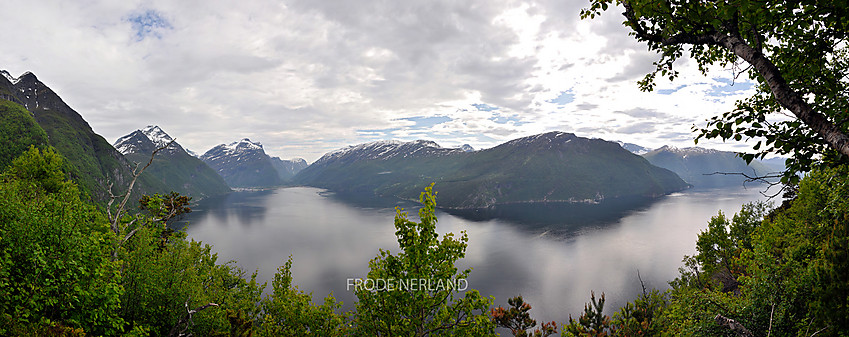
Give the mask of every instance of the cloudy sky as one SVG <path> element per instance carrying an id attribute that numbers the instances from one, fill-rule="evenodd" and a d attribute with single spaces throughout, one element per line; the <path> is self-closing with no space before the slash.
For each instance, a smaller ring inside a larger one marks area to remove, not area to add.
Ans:
<path id="1" fill-rule="evenodd" d="M 579 11 L 587 1 L 347 0 L 141 1 L 52 1 L 4 0 L 0 6 L 0 67 L 16 76 L 28 70 L 36 74 L 110 142 L 148 124 L 159 125 L 186 147 L 200 153 L 216 145 L 246 137 L 262 143 L 269 154 L 285 158 L 302 157 L 312 162 L 331 149 L 378 139 L 431 139 L 447 147 L 465 144 L 484 149 L 515 138 L 553 130 L 572 132 L 580 136 L 626 141 L 653 148 L 667 144 L 684 147 L 693 145 L 692 125 L 702 125 L 708 117 L 730 110 L 735 100 L 750 95 L 753 85 L 741 78 L 734 83 L 732 69 L 714 68 L 706 78 L 696 71 L 694 62 L 678 61 L 682 76 L 674 82 L 659 80 L 656 92 L 641 93 L 636 84 L 658 57 L 627 35 L 617 8 L 594 20 L 580 20 Z M 744 144 L 699 143 L 714 148 L 739 151 Z"/>

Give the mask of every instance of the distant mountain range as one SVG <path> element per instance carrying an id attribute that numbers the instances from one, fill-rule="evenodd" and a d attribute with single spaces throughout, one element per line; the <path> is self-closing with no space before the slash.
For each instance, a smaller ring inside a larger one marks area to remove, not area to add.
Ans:
<path id="1" fill-rule="evenodd" d="M 168 147 L 157 153 L 151 165 L 146 171 L 160 180 L 171 189 L 182 194 L 197 197 L 203 197 L 223 194 L 231 191 L 222 177 L 201 160 L 189 154 L 180 144 L 175 141 Z M 115 142 L 114 147 L 129 160 L 145 165 L 150 159 L 151 153 L 157 149 L 163 147 L 174 139 L 157 126 L 151 125 L 120 138 Z"/>
<path id="2" fill-rule="evenodd" d="M 260 142 L 253 142 L 246 138 L 229 144 L 221 144 L 212 148 L 202 155 L 200 159 L 209 165 L 226 181 L 229 186 L 236 188 L 254 188 L 280 186 L 285 184 L 297 173 L 307 166 L 306 161 L 299 158 L 292 160 L 284 160 L 274 157 L 267 156 Z"/>
<path id="3" fill-rule="evenodd" d="M 328 153 L 294 177 L 296 183 L 343 192 L 370 193 L 407 199 L 415 199 L 425 186 L 433 182 L 440 196 L 439 203 L 442 207 L 463 209 L 492 207 L 497 205 L 521 203 L 599 203 L 606 199 L 629 198 L 651 198 L 687 188 L 687 184 L 670 171 L 653 166 L 645 159 L 627 151 L 615 143 L 597 139 L 589 139 L 562 132 L 552 132 L 514 140 L 489 149 L 467 152 L 457 148 L 443 148 L 434 142 L 421 140 L 412 142 L 382 141 L 351 146 Z"/>
<path id="4" fill-rule="evenodd" d="M 746 178 L 735 173 L 744 173 L 750 175 L 762 176 L 779 170 L 767 166 L 760 162 L 755 161 L 747 165 L 743 159 L 736 156 L 734 152 L 721 151 L 697 147 L 679 148 L 668 146 L 664 146 L 643 155 L 648 160 L 654 165 L 668 169 L 674 172 L 683 179 L 696 187 L 712 188 L 717 187 L 742 186 Z"/>
<path id="5" fill-rule="evenodd" d="M 456 148 L 444 148 L 431 141 L 379 141 L 351 146 L 328 153 L 310 166 L 302 159 L 285 160 L 267 155 L 260 143 L 246 139 L 217 146 L 199 156 L 176 143 L 158 154 L 153 164 L 137 182 L 136 195 L 174 191 L 198 197 L 227 193 L 230 188 L 260 188 L 296 184 L 315 186 L 341 192 L 366 193 L 415 200 L 426 185 L 435 182 L 441 206 L 456 209 L 479 209 L 502 205 L 529 203 L 553 203 L 590 204 L 625 198 L 650 198 L 687 188 L 689 183 L 697 187 L 722 187 L 742 184 L 742 176 L 706 175 L 715 172 L 742 172 L 760 175 L 781 170 L 784 158 L 748 165 L 733 153 L 699 148 L 678 149 L 666 146 L 653 151 L 635 144 L 584 138 L 561 132 L 551 132 L 513 140 L 489 149 L 476 150 L 467 144 Z M 0 138 L 4 145 L 0 152 L 0 166 L 4 166 L 31 145 L 43 147 L 52 146 L 68 160 L 68 170 L 72 178 L 97 201 L 102 202 L 108 198 L 107 185 L 114 182 L 113 192 L 121 193 L 131 178 L 133 162 L 146 163 L 152 151 L 170 141 L 172 137 L 156 126 L 145 127 L 118 139 L 113 146 L 93 131 L 86 121 L 54 92 L 31 73 L 15 77 L 0 70 Z"/>

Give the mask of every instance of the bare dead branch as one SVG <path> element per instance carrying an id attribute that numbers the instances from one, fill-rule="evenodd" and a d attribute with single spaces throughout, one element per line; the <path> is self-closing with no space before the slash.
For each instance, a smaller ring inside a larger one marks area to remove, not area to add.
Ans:
<path id="1" fill-rule="evenodd" d="M 176 141 L 176 137 L 166 144 L 156 149 L 152 152 L 149 160 L 145 166 L 139 169 L 139 164 L 137 163 L 136 167 L 133 171 L 133 178 L 128 186 L 127 191 L 123 196 L 123 200 L 119 205 L 117 209 L 113 219 L 110 219 L 113 224 L 114 224 L 113 228 L 117 226 L 121 213 L 126 205 L 131 195 L 132 190 L 134 187 L 134 185 L 141 174 L 151 165 L 153 161 L 155 156 L 158 152 L 167 148 Z"/>
<path id="2" fill-rule="evenodd" d="M 810 337 L 813 337 L 823 331 L 829 327 L 827 326 L 826 326 L 822 328 L 811 335 Z"/>
<path id="3" fill-rule="evenodd" d="M 174 337 L 184 337 L 191 336 L 191 333 L 187 334 L 185 333 L 190 326 L 194 324 L 192 320 L 193 315 L 198 312 L 206 309 L 213 306 L 218 307 L 219 305 L 211 302 L 191 310 L 189 310 L 188 303 L 189 302 L 185 302 L 185 306 L 187 313 L 184 317 L 180 319 L 177 323 L 171 330 L 169 333 L 169 336 Z"/>
<path id="4" fill-rule="evenodd" d="M 746 178 L 743 182 L 743 184 L 755 182 L 763 183 L 768 185 L 765 191 L 760 192 L 762 195 L 771 199 L 780 195 L 786 190 L 787 186 L 783 185 L 780 181 L 782 174 L 778 172 L 773 172 L 766 175 L 760 176 L 755 173 L 751 175 L 741 172 L 717 172 L 702 174 L 707 176 L 718 175 L 737 175 Z M 782 186 L 775 194 L 767 194 L 765 192 L 770 190 L 774 186 Z"/>
<path id="5" fill-rule="evenodd" d="M 728 328 L 739 336 L 744 337 L 754 337 L 754 334 L 748 329 L 740 323 L 732 319 L 723 316 L 718 313 L 715 318 L 716 323 L 721 326 Z"/>
<path id="6" fill-rule="evenodd" d="M 768 333 L 767 337 L 770 337 L 772 328 L 774 315 L 775 303 L 773 303 L 771 307 L 770 320 L 769 324 Z"/>
<path id="7" fill-rule="evenodd" d="M 121 195 L 115 195 L 112 191 L 113 182 L 108 182 L 109 201 L 107 205 L 107 214 L 109 218 L 110 228 L 114 234 L 119 236 L 122 229 L 119 224 L 122 213 L 131 195 L 135 183 L 145 169 L 151 165 L 155 156 L 158 152 L 167 148 L 176 141 L 176 137 L 166 144 L 156 149 L 152 152 L 149 160 L 145 166 L 139 169 L 140 164 L 136 162 L 136 166 L 132 173 L 133 177 L 129 184 L 125 193 Z M 117 259 L 118 248 L 131 238 L 145 224 L 141 224 L 128 233 L 122 240 L 117 242 L 113 251 L 112 258 L 113 260 Z M 123 199 L 113 214 L 111 209 L 114 201 L 120 198 L 124 198 Z M 138 219 L 134 219 L 124 226 L 124 230 L 130 228 Z"/>

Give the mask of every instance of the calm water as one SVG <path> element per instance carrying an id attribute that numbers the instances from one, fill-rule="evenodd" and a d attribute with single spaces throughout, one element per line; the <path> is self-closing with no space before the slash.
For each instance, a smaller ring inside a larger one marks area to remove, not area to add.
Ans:
<path id="1" fill-rule="evenodd" d="M 539 320 L 564 322 L 570 314 L 577 315 L 589 299 L 591 291 L 606 293 L 608 314 L 639 293 L 638 270 L 647 287 L 666 288 L 667 282 L 675 277 L 683 256 L 693 254 L 697 234 L 705 228 L 708 220 L 720 210 L 731 215 L 747 202 L 764 199 L 756 189 L 695 190 L 670 195 L 655 202 L 631 205 L 634 209 L 628 210 L 615 204 L 609 212 L 585 211 L 552 206 L 532 208 L 533 215 L 523 222 L 517 220 L 520 209 L 506 209 L 499 215 L 511 220 L 486 220 L 488 214 L 452 214 L 437 212 L 439 233 L 466 231 L 470 238 L 466 258 L 457 263 L 463 268 L 473 267 L 468 286 L 496 298 L 496 305 L 506 305 L 506 298 L 520 294 L 533 306 L 532 315 Z M 258 270 L 261 280 L 268 281 L 289 255 L 293 255 L 293 275 L 295 283 L 303 290 L 312 291 L 316 302 L 331 292 L 350 309 L 355 298 L 346 288 L 347 278 L 365 277 L 368 271 L 368 261 L 376 256 L 380 247 L 398 252 L 393 223 L 394 206 L 409 208 L 415 215 L 415 205 L 394 200 L 341 197 L 320 189 L 299 187 L 255 192 L 235 192 L 223 197 L 202 201 L 186 219 L 188 237 L 213 245 L 221 261 L 236 260 L 238 265 L 250 271 Z"/>

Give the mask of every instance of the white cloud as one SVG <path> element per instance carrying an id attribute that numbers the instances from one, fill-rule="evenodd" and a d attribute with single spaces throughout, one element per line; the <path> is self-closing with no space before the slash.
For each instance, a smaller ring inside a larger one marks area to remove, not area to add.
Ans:
<path id="1" fill-rule="evenodd" d="M 728 110 L 751 89 L 730 91 L 724 81 L 700 75 L 690 61 L 681 63 L 681 77 L 673 83 L 658 79 L 658 89 L 668 89 L 662 93 L 640 93 L 635 81 L 651 69 L 655 55 L 629 37 L 615 9 L 594 21 L 579 21 L 580 2 L 546 0 L 528 1 L 499 0 L 486 2 L 438 0 L 380 1 L 376 0 L 292 1 L 196 1 L 76 2 L 11 0 L 4 3 L 0 20 L 0 43 L 5 47 L 0 59 L 0 67 L 14 73 L 32 71 L 86 118 L 95 130 L 111 141 L 147 124 L 158 124 L 187 147 L 201 152 L 215 145 L 246 137 L 261 141 L 272 155 L 287 157 L 302 156 L 312 161 L 331 149 L 380 137 L 432 138 L 449 147 L 467 143 L 481 149 L 509 139 L 556 129 L 591 137 L 623 140 L 651 147 L 667 144 L 689 146 L 692 142 L 691 125 Z M 451 119 L 440 123 L 411 123 L 403 118 L 440 115 Z M 565 91 L 574 96 L 570 103 L 551 102 Z M 730 73 L 718 68 L 711 76 L 730 78 Z M 485 104 L 497 110 L 481 111 L 473 104 Z M 623 114 L 616 111 L 648 111 L 652 114 Z M 722 96 L 708 95 L 722 90 Z"/>

